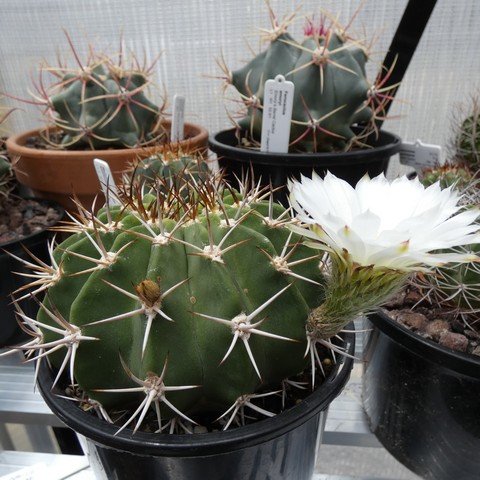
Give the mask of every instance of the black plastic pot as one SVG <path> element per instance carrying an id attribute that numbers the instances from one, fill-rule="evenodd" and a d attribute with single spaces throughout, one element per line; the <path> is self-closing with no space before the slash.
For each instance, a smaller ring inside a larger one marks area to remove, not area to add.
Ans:
<path id="1" fill-rule="evenodd" d="M 408 330 L 382 312 L 368 317 L 375 327 L 370 335 L 365 347 L 366 366 L 364 375 L 363 392 L 364 405 L 372 430 L 383 445 L 398 460 L 423 478 L 434 480 L 471 480 L 480 478 L 480 357 L 453 351 L 421 337 Z"/>
<path id="2" fill-rule="evenodd" d="M 32 258 L 28 255 L 23 247 L 27 249 L 44 262 L 50 263 L 47 245 L 47 241 L 53 237 L 53 232 L 47 230 L 43 230 L 27 236 L 18 241 L 14 241 L 0 245 L 0 348 L 6 346 L 15 344 L 21 341 L 25 335 L 18 325 L 15 313 L 15 309 L 11 302 L 11 293 L 32 280 L 12 272 L 27 273 L 32 272 L 22 263 L 10 256 L 9 253 L 31 262 Z M 35 301 L 25 300 L 18 303 L 28 316 L 35 317 L 38 307 Z M 41 203 L 47 204 L 53 206 L 60 214 L 59 220 L 63 217 L 63 210 L 59 205 L 41 199 Z"/>
<path id="3" fill-rule="evenodd" d="M 217 154 L 220 167 L 225 171 L 227 179 L 231 182 L 235 183 L 235 174 L 239 179 L 244 174 L 253 170 L 254 178 L 264 186 L 271 184 L 275 188 L 280 188 L 274 193 L 275 200 L 285 203 L 287 196 L 287 190 L 285 186 L 290 178 L 300 179 L 301 174 L 310 178 L 313 170 L 322 177 L 329 171 L 335 175 L 345 180 L 353 186 L 367 173 L 372 177 L 386 171 L 391 157 L 400 150 L 401 142 L 400 137 L 385 131 L 381 131 L 377 139 L 373 138 L 365 142 L 373 147 L 346 152 L 324 153 L 268 153 L 239 147 L 234 128 L 218 132 L 209 138 L 210 149 Z"/>
<path id="4" fill-rule="evenodd" d="M 243 480 L 310 480 L 314 469 L 316 452 L 321 440 L 327 407 L 341 391 L 348 380 L 352 366 L 352 359 L 346 358 L 339 362 L 322 386 L 297 405 L 272 418 L 227 431 L 202 434 L 181 435 L 159 434 L 138 432 L 133 435 L 131 430 L 126 430 L 115 436 L 118 428 L 81 410 L 76 403 L 57 396 L 58 390 L 51 391 L 54 375 L 43 361 L 39 376 L 39 385 L 42 396 L 55 414 L 67 425 L 86 438 L 91 464 L 97 479 L 126 480 L 137 478 L 144 480 L 224 480 L 228 479 Z M 354 353 L 354 335 L 350 333 L 344 335 L 349 354 Z"/>

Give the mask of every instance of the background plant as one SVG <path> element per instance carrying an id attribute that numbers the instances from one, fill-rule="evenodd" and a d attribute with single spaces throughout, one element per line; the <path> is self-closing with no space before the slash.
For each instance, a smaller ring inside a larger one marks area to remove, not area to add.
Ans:
<path id="1" fill-rule="evenodd" d="M 370 41 L 352 35 L 352 24 L 359 13 L 358 9 L 345 27 L 340 24 L 337 17 L 324 12 L 319 18 L 311 17 L 306 19 L 303 41 L 298 42 L 288 32 L 288 27 L 294 21 L 295 13 L 279 20 L 267 1 L 271 25 L 271 29 L 260 29 L 267 47 L 240 69 L 232 71 L 228 68 L 223 57 L 217 61 L 222 70 L 226 87 L 233 86 L 239 94 L 240 111 L 230 116 L 236 126 L 239 143 L 246 147 L 258 148 L 260 144 L 264 94 L 264 82 L 280 74 L 295 84 L 290 140 L 290 151 L 304 151 L 308 152 L 346 150 L 356 147 L 364 147 L 366 138 L 377 130 L 376 121 L 384 118 L 386 105 L 393 99 L 393 94 L 398 85 L 385 86 L 394 66 L 387 71 L 382 69 L 381 74 L 372 82 L 367 80 L 365 66 L 370 57 L 374 39 Z"/>
<path id="2" fill-rule="evenodd" d="M 469 101 L 463 107 L 459 108 L 454 120 L 454 128 L 455 136 L 453 148 L 456 162 L 460 164 L 465 164 L 476 174 L 480 168 L 480 102 L 477 95 L 472 95 Z"/>
<path id="3" fill-rule="evenodd" d="M 197 181 L 206 178 L 210 173 L 209 162 L 202 150 L 184 147 L 177 143 L 169 143 L 164 146 L 161 151 L 154 154 L 149 157 L 135 161 L 126 172 L 125 185 L 138 182 L 144 185 L 147 189 L 158 188 L 164 188 L 173 189 L 177 191 L 188 188 L 188 183 L 183 182 L 185 177 Z M 168 182 L 167 188 L 165 185 L 167 178 Z M 176 185 L 172 186 L 173 181 Z"/>
<path id="4" fill-rule="evenodd" d="M 14 175 L 14 171 L 15 167 L 8 156 L 5 146 L 5 141 L 6 137 L 0 137 L 0 212 L 5 210 L 7 201 L 15 187 L 16 183 Z M 4 122 L 13 111 L 14 110 L 8 110 L 0 117 L 0 133 L 3 132 L 3 127 Z"/>
<path id="5" fill-rule="evenodd" d="M 41 63 L 38 80 L 33 86 L 32 100 L 19 100 L 41 106 L 47 127 L 42 133 L 42 138 L 49 148 L 76 149 L 130 148 L 168 140 L 168 135 L 162 124 L 165 98 L 159 107 L 147 98 L 149 88 L 153 85 L 151 78 L 156 60 L 149 65 L 145 61 L 141 62 L 133 52 L 125 51 L 122 39 L 118 53 L 110 56 L 103 52 L 97 52 L 92 45 L 85 60 L 81 59 L 74 47 L 69 35 L 65 34 L 75 65 L 70 65 L 59 58 L 57 67 Z M 46 82 L 45 76 L 53 78 L 53 82 Z"/>

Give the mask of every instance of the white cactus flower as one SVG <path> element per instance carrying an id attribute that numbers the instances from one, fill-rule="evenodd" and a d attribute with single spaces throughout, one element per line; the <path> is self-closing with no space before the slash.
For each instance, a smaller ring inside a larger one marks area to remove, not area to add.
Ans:
<path id="1" fill-rule="evenodd" d="M 404 176 L 389 182 L 383 174 L 371 179 L 366 175 L 354 187 L 328 172 L 324 180 L 314 173 L 312 179 L 302 177 L 301 181 L 293 181 L 289 183 L 291 205 L 297 213 L 296 217 L 310 228 L 294 228 L 298 232 L 311 239 L 322 243 L 316 245 L 344 257 L 348 254 L 348 260 L 358 265 L 380 267 L 406 272 L 420 270 L 426 266 L 438 266 L 451 262 L 468 262 L 480 259 L 474 255 L 461 253 L 447 253 L 439 251 L 456 247 L 480 242 L 479 225 L 474 223 L 480 213 L 478 208 L 465 209 L 459 203 L 460 195 L 451 188 L 441 190 L 439 182 L 425 188 L 418 179 L 410 180 Z"/>

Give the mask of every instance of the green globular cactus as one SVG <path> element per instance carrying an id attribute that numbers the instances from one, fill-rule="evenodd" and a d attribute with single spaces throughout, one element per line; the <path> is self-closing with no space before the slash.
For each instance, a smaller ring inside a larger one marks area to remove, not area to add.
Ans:
<path id="1" fill-rule="evenodd" d="M 468 167 L 454 164 L 446 164 L 437 167 L 424 170 L 422 176 L 422 182 L 425 186 L 429 186 L 439 181 L 442 189 L 452 186 L 460 190 L 462 190 L 473 182 L 473 176 Z"/>
<path id="2" fill-rule="evenodd" d="M 389 87 L 384 87 L 385 79 L 391 72 L 371 83 L 367 80 L 365 66 L 369 56 L 366 44 L 350 37 L 349 33 L 334 20 L 329 22 L 323 16 L 317 24 L 313 19 L 308 19 L 304 30 L 305 38 L 299 43 L 287 32 L 288 25 L 293 19 L 293 15 L 279 23 L 270 9 L 272 29 L 263 33 L 269 46 L 238 70 L 230 71 L 223 60 L 220 64 L 225 74 L 224 78 L 228 85 L 233 85 L 240 95 L 246 113 L 237 123 L 241 144 L 248 147 L 258 147 L 261 137 L 265 81 L 280 75 L 293 82 L 295 87 L 290 138 L 290 151 L 316 152 L 349 149 L 374 130 L 374 119 L 382 115 L 386 104 L 391 98 L 388 94 Z M 351 126 L 364 124 L 363 132 L 358 136 Z"/>
<path id="3" fill-rule="evenodd" d="M 148 99 L 147 92 L 152 83 L 151 79 L 152 67 L 141 66 L 133 54 L 127 59 L 122 47 L 116 57 L 110 57 L 104 54 L 98 54 L 90 46 L 90 53 L 85 62 L 81 61 L 68 34 L 67 38 L 78 68 L 67 68 L 62 64 L 58 67 L 42 66 L 40 72 L 40 81 L 35 87 L 37 94 L 31 103 L 45 107 L 47 123 L 55 126 L 57 130 L 47 130 L 44 134 L 44 139 L 50 146 L 66 149 L 90 149 L 138 147 L 167 140 L 167 133 L 162 125 L 164 105 L 158 106 Z M 44 72 L 58 79 L 51 85 L 45 88 L 43 78 Z"/>
<path id="4" fill-rule="evenodd" d="M 471 168 L 473 172 L 477 172 L 480 168 L 480 104 L 477 98 L 473 97 L 470 104 L 468 116 L 462 120 L 461 124 L 458 128 L 455 143 L 456 157 L 458 161 L 466 164 Z"/>
<path id="5" fill-rule="evenodd" d="M 80 388 L 103 412 L 131 408 L 135 411 L 121 429 L 131 424 L 139 428 L 147 412 L 151 412 L 159 429 L 163 420 L 178 416 L 180 421 L 199 420 L 209 415 L 223 416 L 223 429 L 231 424 L 238 410 L 255 403 L 255 396 L 267 388 L 279 390 L 283 380 L 304 371 L 307 366 L 305 326 L 309 311 L 323 302 L 324 281 L 320 268 L 321 255 L 300 243 L 301 238 L 288 228 L 292 221 L 283 207 L 262 199 L 258 189 L 239 194 L 210 177 L 201 182 L 190 182 L 191 198 L 159 192 L 139 198 L 127 198 L 124 205 L 103 209 L 96 217 L 83 215 L 69 230 L 76 232 L 53 250 L 51 268 L 43 267 L 41 280 L 47 293 L 36 320 L 18 312 L 35 337 L 25 348 L 47 355 L 58 372 L 57 381 L 63 375 Z"/>
<path id="6" fill-rule="evenodd" d="M 432 274 L 427 276 L 424 281 L 431 292 L 430 298 L 434 298 L 438 305 L 444 309 L 453 311 L 461 315 L 466 323 L 472 329 L 478 331 L 477 319 L 480 306 L 480 293 L 479 289 L 480 281 L 480 269 L 478 263 L 468 263 L 438 268 Z M 475 244 L 469 251 L 478 254 L 480 250 L 479 244 Z"/>
<path id="7" fill-rule="evenodd" d="M 133 164 L 127 173 L 129 177 L 144 183 L 147 187 L 151 187 L 160 181 L 165 185 L 177 179 L 181 180 L 183 176 L 197 180 L 204 178 L 208 175 L 210 171 L 207 160 L 199 151 L 183 151 L 175 145 L 170 144 L 160 152 L 140 160 Z"/>

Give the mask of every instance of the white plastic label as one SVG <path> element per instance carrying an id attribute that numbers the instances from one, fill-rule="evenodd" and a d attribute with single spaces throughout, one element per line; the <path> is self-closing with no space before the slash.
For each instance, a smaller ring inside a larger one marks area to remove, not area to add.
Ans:
<path id="1" fill-rule="evenodd" d="M 418 170 L 422 170 L 426 168 L 434 167 L 439 165 L 441 160 L 441 147 L 438 145 L 426 144 L 417 139 L 416 142 L 403 142 L 399 153 L 400 157 L 400 162 L 405 165 L 411 166 Z"/>
<path id="2" fill-rule="evenodd" d="M 171 130 L 171 141 L 176 142 L 180 141 L 184 139 L 184 123 L 185 101 L 185 97 L 178 95 L 174 95 L 173 102 L 173 108 Z"/>
<path id="3" fill-rule="evenodd" d="M 120 201 L 118 199 L 118 191 L 110 168 L 107 162 L 96 157 L 93 161 L 96 172 L 103 192 L 105 196 L 108 200 L 109 206 L 120 205 Z"/>
<path id="4" fill-rule="evenodd" d="M 98 452 L 94 445 L 87 441 L 85 437 L 77 433 L 77 437 L 84 453 L 90 465 L 95 472 L 95 480 L 108 480 L 108 476 L 104 467 L 100 460 Z"/>
<path id="5" fill-rule="evenodd" d="M 282 75 L 278 75 L 273 79 L 265 81 L 261 143 L 261 151 L 266 152 L 287 153 L 289 145 L 290 131 L 293 104 L 294 86 L 293 82 L 287 81 Z"/>

